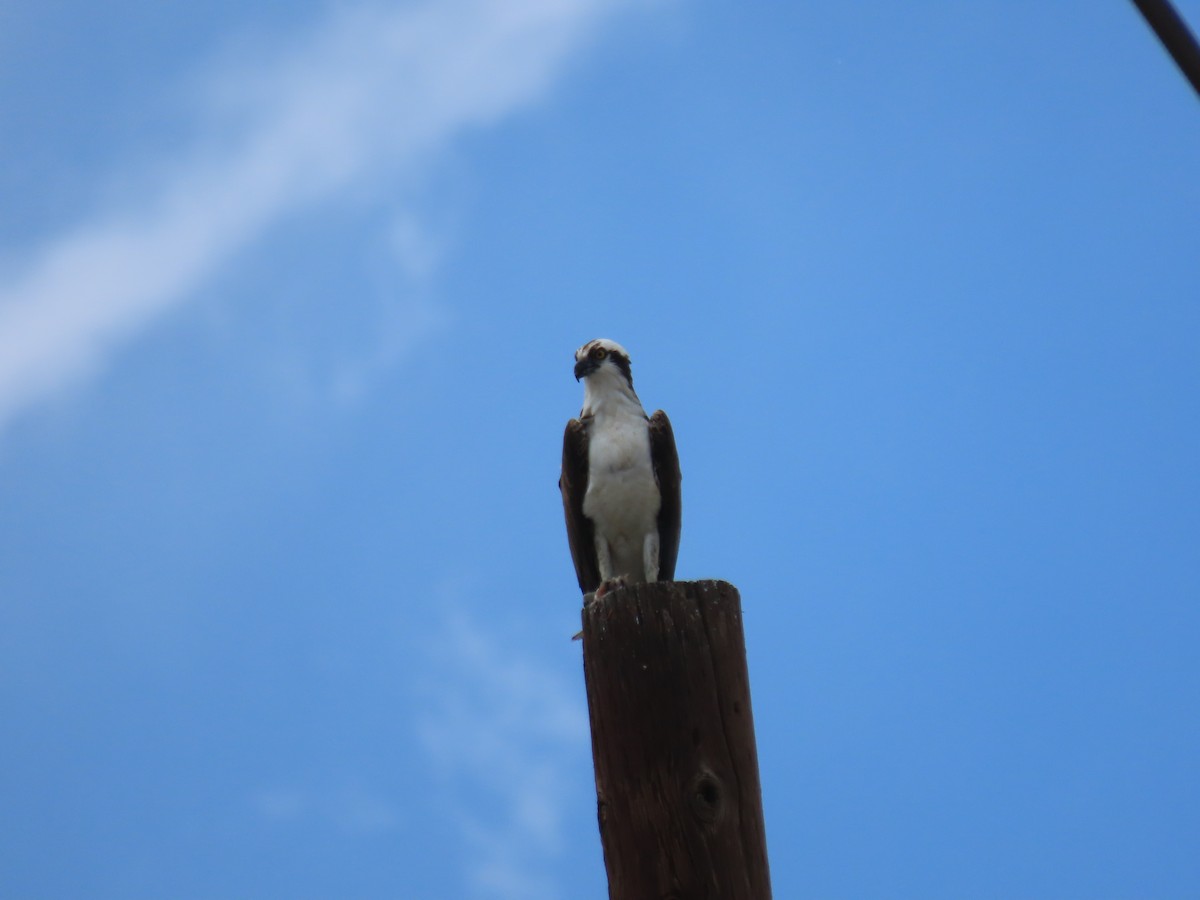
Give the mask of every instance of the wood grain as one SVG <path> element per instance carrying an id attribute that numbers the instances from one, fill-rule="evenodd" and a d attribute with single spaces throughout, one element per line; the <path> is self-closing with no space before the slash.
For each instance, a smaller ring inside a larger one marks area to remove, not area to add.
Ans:
<path id="1" fill-rule="evenodd" d="M 601 836 L 611 900 L 765 900 L 771 896 L 760 787 L 739 594 L 733 586 L 720 580 L 632 585 L 612 592 L 583 610 L 583 648 Z"/>

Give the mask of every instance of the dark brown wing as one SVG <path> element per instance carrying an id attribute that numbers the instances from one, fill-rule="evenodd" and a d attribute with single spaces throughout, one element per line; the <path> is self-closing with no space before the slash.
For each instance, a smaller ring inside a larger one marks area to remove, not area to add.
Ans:
<path id="1" fill-rule="evenodd" d="M 672 428 L 666 413 L 659 409 L 649 419 L 649 429 L 652 465 L 661 496 L 661 504 L 657 521 L 660 541 L 659 556 L 659 581 L 674 581 L 681 528 L 681 472 Z"/>
<path id="2" fill-rule="evenodd" d="M 583 505 L 588 483 L 588 461 L 589 423 L 572 418 L 567 424 L 564 434 L 562 468 L 559 485 L 562 496 L 569 544 L 580 588 L 583 593 L 595 592 L 600 583 L 600 579 L 592 521 L 583 513 Z"/>

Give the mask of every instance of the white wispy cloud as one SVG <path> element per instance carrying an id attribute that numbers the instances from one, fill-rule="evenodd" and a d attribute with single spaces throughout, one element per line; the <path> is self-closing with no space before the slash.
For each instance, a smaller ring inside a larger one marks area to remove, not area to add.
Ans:
<path id="1" fill-rule="evenodd" d="M 451 141 L 472 129 L 492 124 L 541 97 L 605 16 L 631 0 L 433 0 L 423 3 L 345 7 L 265 61 L 218 68 L 199 79 L 207 102 L 195 122 L 193 146 L 173 159 L 142 166 L 154 174 L 116 173 L 115 179 L 128 187 L 110 208 L 25 252 L 25 263 L 0 275 L 0 429 L 19 412 L 54 392 L 99 370 L 111 353 L 147 327 L 162 312 L 192 295 L 200 285 L 281 219 L 362 184 L 373 175 L 384 171 L 413 177 Z M 411 234 L 397 235 L 413 266 L 428 265 L 430 250 Z"/>
<path id="2" fill-rule="evenodd" d="M 253 810 L 262 819 L 270 823 L 287 824 L 303 821 L 314 821 L 332 826 L 345 834 L 369 834 L 394 828 L 401 820 L 395 804 L 377 792 L 367 789 L 362 783 L 350 782 L 335 788 L 319 789 L 275 786 L 258 790 L 250 797 Z"/>
<path id="3" fill-rule="evenodd" d="M 550 873 L 550 864 L 562 849 L 560 834 L 568 804 L 593 802 L 593 797 L 577 797 L 578 769 L 589 769 L 587 716 L 581 692 L 574 691 L 562 674 L 511 649 L 513 644 L 483 630 L 461 611 L 450 618 L 444 636 L 433 643 L 432 678 L 427 687 L 427 711 L 420 719 L 417 732 L 430 758 L 449 784 L 469 800 L 454 814 L 470 858 L 470 887 L 476 896 L 512 900 L 546 900 L 566 896 Z"/>

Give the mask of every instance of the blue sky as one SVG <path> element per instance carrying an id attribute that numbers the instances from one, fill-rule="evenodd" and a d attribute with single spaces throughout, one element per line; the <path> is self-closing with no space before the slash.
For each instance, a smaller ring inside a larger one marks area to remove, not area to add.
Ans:
<path id="1" fill-rule="evenodd" d="M 555 488 L 563 422 L 580 407 L 571 352 L 597 335 L 629 347 L 642 400 L 671 413 L 686 479 L 679 578 L 723 577 L 742 589 L 774 888 L 777 897 L 1188 897 L 1200 893 L 1200 479 L 1199 116 L 1195 97 L 1128 2 L 745 5 L 689 0 L 550 0 L 377 3 L 63 3 L 0 9 L 0 671 L 0 892 L 9 897 L 572 898 L 605 897 L 576 626 L 579 603 Z M 1200 3 L 1177 7 L 1195 25 Z"/>

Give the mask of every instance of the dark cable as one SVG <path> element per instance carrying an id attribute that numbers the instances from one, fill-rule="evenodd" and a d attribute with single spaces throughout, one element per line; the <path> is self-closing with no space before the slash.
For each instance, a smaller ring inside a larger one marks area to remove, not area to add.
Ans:
<path id="1" fill-rule="evenodd" d="M 1132 0 L 1172 57 L 1181 71 L 1200 96 L 1200 46 L 1186 24 L 1168 0 Z"/>

